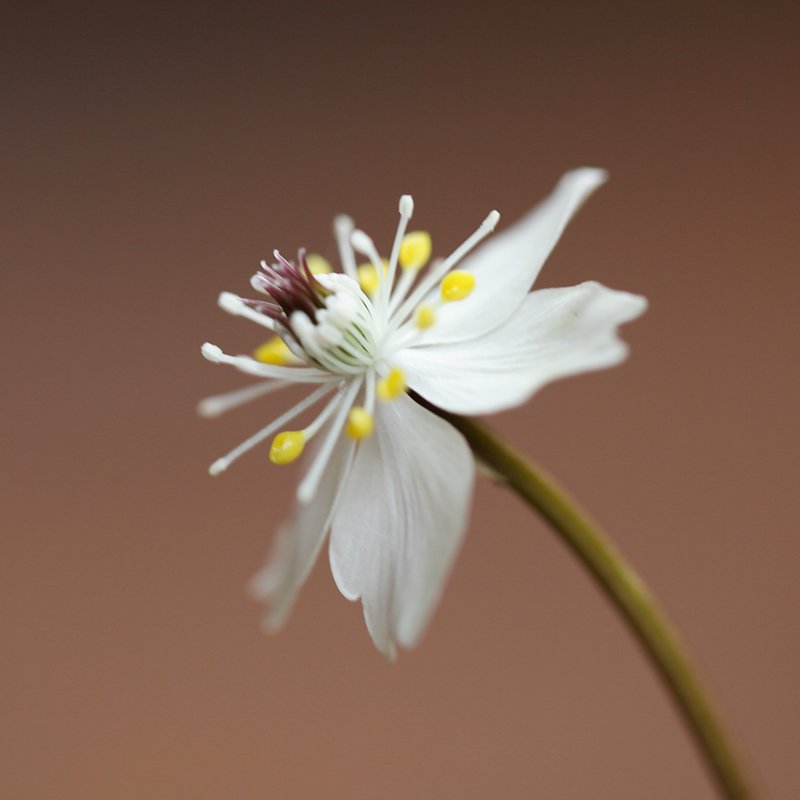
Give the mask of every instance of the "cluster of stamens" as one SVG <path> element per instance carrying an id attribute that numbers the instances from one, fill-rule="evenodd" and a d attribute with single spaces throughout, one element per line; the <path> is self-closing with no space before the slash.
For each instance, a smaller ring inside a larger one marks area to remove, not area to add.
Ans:
<path id="1" fill-rule="evenodd" d="M 375 399 L 388 403 L 406 391 L 405 377 L 400 369 L 391 366 L 392 354 L 419 341 L 423 331 L 435 325 L 438 310 L 445 303 L 461 301 L 469 296 L 476 284 L 472 272 L 452 270 L 453 266 L 495 227 L 500 215 L 494 210 L 471 236 L 448 257 L 428 264 L 432 249 L 430 235 L 423 231 L 405 232 L 414 207 L 411 197 L 405 194 L 399 202 L 400 220 L 389 260 L 380 257 L 370 237 L 355 228 L 350 217 L 338 216 L 334 226 L 343 271 L 337 274 L 323 257 L 300 250 L 296 264 L 274 251 L 274 263 L 263 262 L 250 284 L 264 299 L 245 299 L 226 292 L 220 296 L 220 306 L 230 313 L 248 318 L 271 330 L 275 336 L 254 351 L 253 358 L 226 355 L 214 345 L 204 345 L 203 354 L 211 361 L 229 363 L 246 372 L 270 379 L 264 384 L 204 401 L 200 412 L 212 417 L 256 396 L 296 382 L 317 383 L 320 387 L 289 411 L 212 465 L 212 475 L 224 470 L 233 460 L 330 393 L 335 394 L 316 419 L 304 429 L 284 431 L 274 437 L 269 456 L 276 465 L 292 462 L 299 456 L 307 442 L 330 421 L 329 432 L 299 490 L 301 501 L 313 496 L 319 477 L 342 430 L 353 439 L 362 439 L 373 434 Z M 366 263 L 356 264 L 356 252 L 367 257 Z"/>

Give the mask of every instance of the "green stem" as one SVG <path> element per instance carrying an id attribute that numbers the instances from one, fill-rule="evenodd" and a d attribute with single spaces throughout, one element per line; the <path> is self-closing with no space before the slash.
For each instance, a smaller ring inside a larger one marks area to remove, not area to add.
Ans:
<path id="1" fill-rule="evenodd" d="M 502 478 L 505 483 L 545 518 L 584 565 L 622 615 L 661 677 L 697 744 L 723 796 L 731 800 L 752 800 L 755 795 L 727 736 L 688 658 L 686 649 L 641 579 L 614 546 L 606 535 L 553 480 L 537 466 L 500 439 L 484 423 L 432 409 L 451 423 L 465 436 L 475 455 Z"/>

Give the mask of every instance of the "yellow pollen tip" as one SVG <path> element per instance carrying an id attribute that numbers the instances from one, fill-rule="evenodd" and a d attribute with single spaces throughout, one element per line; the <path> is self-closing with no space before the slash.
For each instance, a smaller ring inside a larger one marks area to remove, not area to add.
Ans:
<path id="1" fill-rule="evenodd" d="M 417 328 L 423 330 L 431 327 L 435 324 L 436 318 L 435 310 L 429 306 L 420 306 L 416 312 L 415 323 Z"/>
<path id="2" fill-rule="evenodd" d="M 401 395 L 406 389 L 406 385 L 404 372 L 399 368 L 395 367 L 390 371 L 388 375 L 377 383 L 376 389 L 379 398 L 384 401 L 390 401 L 395 399 Z"/>
<path id="3" fill-rule="evenodd" d="M 254 359 L 262 363 L 272 365 L 285 365 L 292 362 L 294 359 L 292 352 L 281 338 L 275 336 L 257 348 L 253 353 Z"/>
<path id="4" fill-rule="evenodd" d="M 280 465 L 290 463 L 299 457 L 303 451 L 305 443 L 305 434 L 301 431 L 286 431 L 278 434 L 274 439 L 271 446 L 269 456 L 272 463 Z"/>
<path id="5" fill-rule="evenodd" d="M 360 287 L 368 295 L 374 293 L 378 287 L 378 275 L 374 265 L 368 263 L 357 266 L 357 276 Z M 388 263 L 386 259 L 382 259 L 383 268 L 385 277 L 388 270 Z"/>
<path id="6" fill-rule="evenodd" d="M 405 269 L 419 269 L 427 263 L 431 255 L 432 249 L 432 244 L 430 234 L 424 231 L 414 231 L 406 234 L 402 240 L 399 252 L 399 264 Z"/>
<path id="7" fill-rule="evenodd" d="M 452 271 L 442 280 L 441 287 L 441 296 L 443 301 L 450 302 L 459 301 L 468 297 L 474 289 L 476 282 L 475 276 L 472 273 L 464 271 Z"/>
<path id="8" fill-rule="evenodd" d="M 313 253 L 306 254 L 306 262 L 312 274 L 316 275 L 323 274 L 330 274 L 333 270 L 332 266 L 328 260 L 319 254 Z"/>
<path id="9" fill-rule="evenodd" d="M 360 440 L 369 437 L 372 433 L 374 429 L 374 421 L 373 417 L 367 410 L 362 407 L 353 407 L 350 411 L 346 428 L 346 432 L 349 437 L 355 440 Z"/>

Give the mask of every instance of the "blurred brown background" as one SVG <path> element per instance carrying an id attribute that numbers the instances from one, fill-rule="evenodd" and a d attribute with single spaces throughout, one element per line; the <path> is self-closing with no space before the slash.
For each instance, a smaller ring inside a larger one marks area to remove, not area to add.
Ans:
<path id="1" fill-rule="evenodd" d="M 79 8 L 65 3 L 7 15 L 3 21 L 1 311 L 4 334 L 2 467 L 2 795 L 11 798 L 605 798 L 711 798 L 714 791 L 660 686 L 621 624 L 570 555 L 515 499 L 483 481 L 478 489 L 470 533 L 423 645 L 389 667 L 373 649 L 358 608 L 338 596 L 323 558 L 282 635 L 266 638 L 243 584 L 260 565 L 276 523 L 287 512 L 296 474 L 269 466 L 263 449 L 215 480 L 206 465 L 277 413 L 281 400 L 268 400 L 213 423 L 194 417 L 195 400 L 242 383 L 242 377 L 202 361 L 198 345 L 207 338 L 241 351 L 261 340 L 257 330 L 215 308 L 219 290 L 244 291 L 260 257 L 302 245 L 331 254 L 330 218 L 345 209 L 384 244 L 393 234 L 398 194 L 415 194 L 418 226 L 430 229 L 441 251 L 458 243 L 493 206 L 510 222 L 548 192 L 563 170 L 585 164 L 608 167 L 613 180 L 582 211 L 543 272 L 540 286 L 567 285 L 591 278 L 650 297 L 651 311 L 624 331 L 633 355 L 622 368 L 559 383 L 495 423 L 556 473 L 609 528 L 680 625 L 770 797 L 800 795 L 798 520 L 797 468 L 799 239 L 797 222 L 798 16 L 789 4 L 406 4 L 187 5 L 133 4 Z"/>

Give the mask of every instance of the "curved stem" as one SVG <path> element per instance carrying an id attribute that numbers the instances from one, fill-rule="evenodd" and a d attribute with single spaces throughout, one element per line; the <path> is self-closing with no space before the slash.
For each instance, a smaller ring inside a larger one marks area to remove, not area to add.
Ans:
<path id="1" fill-rule="evenodd" d="M 549 522 L 564 542 L 581 561 L 626 621 L 663 681 L 695 740 L 723 796 L 729 800 L 753 800 L 755 795 L 727 735 L 690 663 L 685 647 L 641 579 L 603 532 L 555 482 L 537 466 L 500 439 L 484 423 L 432 409 L 451 423 L 464 435 L 476 456 L 501 477 L 503 481 Z"/>

